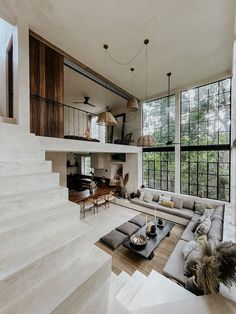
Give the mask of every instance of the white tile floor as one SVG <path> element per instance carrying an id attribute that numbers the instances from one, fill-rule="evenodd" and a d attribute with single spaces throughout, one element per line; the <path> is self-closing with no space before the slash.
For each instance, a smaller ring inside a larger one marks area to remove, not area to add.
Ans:
<path id="1" fill-rule="evenodd" d="M 98 242 L 99 238 L 103 236 L 117 227 L 121 224 L 127 221 L 135 216 L 140 213 L 128 208 L 127 208 L 114 204 L 111 203 L 109 208 L 105 209 L 104 207 L 99 207 L 98 212 L 99 213 L 94 214 L 93 211 L 86 212 L 86 217 L 80 219 L 89 225 L 93 228 L 93 232 L 94 242 Z"/>

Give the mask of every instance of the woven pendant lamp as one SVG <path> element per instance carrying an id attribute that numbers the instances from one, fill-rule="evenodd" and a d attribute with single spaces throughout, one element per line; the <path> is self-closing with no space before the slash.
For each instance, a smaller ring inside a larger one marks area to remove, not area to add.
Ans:
<path id="1" fill-rule="evenodd" d="M 154 136 L 150 135 L 144 135 L 139 137 L 137 142 L 137 146 L 146 147 L 151 147 L 155 146 L 155 140 Z"/>
<path id="2" fill-rule="evenodd" d="M 114 117 L 111 113 L 108 108 L 108 106 L 106 106 L 106 108 L 107 110 L 98 114 L 98 118 L 96 122 L 96 124 L 97 124 L 101 126 L 116 126 L 118 123 Z M 107 53 L 108 45 L 106 44 L 105 43 L 103 47 L 105 51 L 105 78 L 107 74 Z M 104 88 L 105 96 L 105 105 L 107 105 L 107 88 L 106 83 Z"/>
<path id="3" fill-rule="evenodd" d="M 101 126 L 116 126 L 118 122 L 116 120 L 113 115 L 108 111 L 104 111 L 106 112 L 103 112 L 99 114 L 98 113 L 98 118 L 96 122 L 96 124 L 100 125 Z"/>
<path id="4" fill-rule="evenodd" d="M 133 95 L 127 102 L 127 110 L 131 112 L 138 111 L 139 109 L 139 104 L 137 100 Z M 134 68 L 131 68 L 130 70 L 132 74 L 131 75 L 131 79 L 132 95 L 133 93 L 133 76 Z"/>

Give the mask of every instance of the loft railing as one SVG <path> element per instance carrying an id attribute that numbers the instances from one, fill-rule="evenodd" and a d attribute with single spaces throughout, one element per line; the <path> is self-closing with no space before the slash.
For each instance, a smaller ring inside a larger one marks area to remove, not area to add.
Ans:
<path id="1" fill-rule="evenodd" d="M 83 140 L 97 141 L 109 143 L 125 144 L 129 144 L 132 140 L 133 133 L 135 132 L 135 128 L 129 127 L 125 124 L 119 123 L 117 127 L 110 127 L 100 126 L 96 124 L 96 114 L 56 101 L 36 95 L 32 94 L 30 96 L 30 103 L 31 107 L 30 112 L 30 116 L 31 132 L 37 135 L 43 136 L 74 139 Z M 122 128 L 127 129 L 127 133 L 122 132 Z M 122 134 L 124 135 L 122 139 Z"/>

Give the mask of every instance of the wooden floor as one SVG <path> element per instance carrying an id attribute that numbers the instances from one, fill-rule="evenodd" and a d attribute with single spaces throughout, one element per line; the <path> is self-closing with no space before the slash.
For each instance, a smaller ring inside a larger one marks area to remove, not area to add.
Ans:
<path id="1" fill-rule="evenodd" d="M 169 257 L 181 236 L 185 228 L 186 227 L 176 224 L 171 231 L 170 237 L 167 237 L 161 241 L 160 245 L 154 250 L 154 258 L 151 260 L 145 259 L 139 256 L 122 246 L 113 251 L 105 245 L 100 242 L 97 242 L 96 245 L 112 256 L 112 270 L 117 276 L 120 272 L 124 271 L 131 275 L 137 270 L 141 272 L 145 275 L 149 275 L 152 270 L 155 270 L 162 274 L 165 265 Z"/>

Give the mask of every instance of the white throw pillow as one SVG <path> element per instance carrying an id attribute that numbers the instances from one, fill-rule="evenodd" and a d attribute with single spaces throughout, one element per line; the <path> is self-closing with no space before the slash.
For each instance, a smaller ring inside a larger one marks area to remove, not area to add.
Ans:
<path id="1" fill-rule="evenodd" d="M 140 195 L 139 198 L 142 202 L 145 194 L 145 192 L 144 191 L 140 191 Z"/>
<path id="2" fill-rule="evenodd" d="M 144 198 L 143 196 L 143 201 L 150 203 L 153 201 L 153 195 L 145 193 Z"/>

